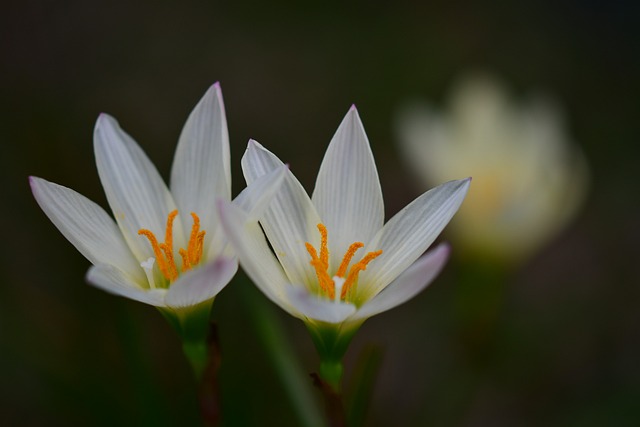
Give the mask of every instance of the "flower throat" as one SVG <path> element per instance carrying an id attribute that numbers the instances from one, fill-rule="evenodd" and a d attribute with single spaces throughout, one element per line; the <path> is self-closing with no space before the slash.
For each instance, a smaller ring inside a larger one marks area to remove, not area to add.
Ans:
<path id="1" fill-rule="evenodd" d="M 179 274 L 174 258 L 173 249 L 173 223 L 178 213 L 178 209 L 169 213 L 166 226 L 165 239 L 163 243 L 159 243 L 155 235 L 149 229 L 139 229 L 138 234 L 146 237 L 149 241 L 152 247 L 158 267 L 163 276 L 170 282 L 175 281 Z M 204 239 L 206 231 L 200 229 L 200 220 L 197 214 L 191 212 L 193 223 L 187 247 L 187 249 L 180 248 L 179 253 L 182 259 L 181 273 L 183 273 L 189 270 L 200 262 L 202 256 Z M 145 265 L 142 266 L 147 269 Z"/>
<path id="2" fill-rule="evenodd" d="M 379 250 L 367 253 L 360 261 L 352 265 L 348 271 L 349 265 L 356 252 L 365 245 L 361 242 L 354 242 L 348 248 L 333 279 L 328 272 L 329 264 L 328 235 L 326 227 L 320 222 L 317 226 L 321 236 L 320 253 L 309 243 L 305 243 L 306 248 L 311 257 L 310 263 L 315 269 L 320 288 L 331 300 L 345 300 L 350 290 L 354 288 L 360 272 L 366 270 L 368 263 L 382 254 L 383 250 Z"/>

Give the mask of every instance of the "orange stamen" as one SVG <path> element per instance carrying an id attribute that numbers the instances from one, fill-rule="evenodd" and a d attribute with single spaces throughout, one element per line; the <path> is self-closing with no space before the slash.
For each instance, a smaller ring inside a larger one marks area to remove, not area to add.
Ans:
<path id="1" fill-rule="evenodd" d="M 166 261 L 165 261 L 163 253 L 157 240 L 154 234 L 150 230 L 146 229 L 140 229 L 138 232 L 139 235 L 143 235 L 148 238 L 153 250 L 159 270 L 160 270 L 164 277 L 168 279 L 169 275 Z"/>
<path id="2" fill-rule="evenodd" d="M 195 213 L 191 212 L 191 215 L 193 219 L 193 223 L 189 240 L 188 244 L 187 251 L 189 255 L 189 259 L 192 260 L 192 255 L 195 251 L 195 246 L 197 243 L 197 236 L 199 231 L 200 223 L 200 219 Z"/>
<path id="3" fill-rule="evenodd" d="M 327 269 L 325 265 L 319 257 L 314 247 L 309 243 L 305 243 L 306 248 L 312 259 L 311 259 L 310 263 L 315 269 L 318 280 L 320 287 L 323 291 L 327 293 L 330 298 L 334 298 L 335 292 L 333 281 L 329 275 Z"/>
<path id="4" fill-rule="evenodd" d="M 329 263 L 328 240 L 328 235 L 326 227 L 323 224 L 319 223 L 317 227 L 321 235 L 320 257 L 320 261 L 321 261 L 327 270 Z"/>
<path id="5" fill-rule="evenodd" d="M 315 269 L 320 288 L 325 292 L 330 299 L 334 299 L 335 295 L 335 284 L 328 271 L 329 265 L 328 236 L 326 227 L 322 224 L 318 224 L 317 227 L 321 235 L 320 254 L 318 254 L 315 248 L 309 243 L 305 243 L 306 248 L 311 257 L 310 263 Z M 382 254 L 382 250 L 367 253 L 362 259 L 351 267 L 340 293 L 340 298 L 344 300 L 350 290 L 354 289 L 358 276 L 359 272 L 366 270 L 368 263 Z M 349 246 L 337 271 L 336 276 L 344 278 L 350 263 L 356 252 L 365 245 L 361 242 L 355 242 Z"/>
<path id="6" fill-rule="evenodd" d="M 342 288 L 341 297 L 343 299 L 345 298 L 350 289 L 354 284 L 358 277 L 359 272 L 366 270 L 368 263 L 382 254 L 383 250 L 377 250 L 379 251 L 370 252 L 365 255 L 360 261 L 352 266 L 349 272 L 349 274 Z"/>
<path id="7" fill-rule="evenodd" d="M 183 272 L 188 271 L 191 267 L 191 265 L 187 251 L 181 248 L 179 251 L 179 253 L 182 259 L 182 270 Z"/>
<path id="8" fill-rule="evenodd" d="M 175 218 L 178 214 L 178 210 L 173 210 L 175 211 L 170 212 L 167 219 L 166 231 L 165 236 L 165 240 L 164 244 L 160 245 L 164 251 L 166 257 L 169 274 L 168 280 L 173 281 L 178 277 L 178 273 L 174 258 L 173 251 L 173 223 Z"/>
<path id="9" fill-rule="evenodd" d="M 356 242 L 351 244 L 344 256 L 342 261 L 337 271 L 336 275 L 340 277 L 344 277 L 347 271 L 348 266 L 356 252 L 356 251 L 365 246 L 362 242 Z"/>
<path id="10" fill-rule="evenodd" d="M 175 219 L 178 214 L 178 210 L 174 210 L 168 214 L 164 243 L 159 243 L 154 234 L 149 229 L 140 229 L 137 234 L 146 236 L 152 247 L 159 269 L 165 278 L 171 282 L 177 279 L 179 274 L 174 258 L 173 245 L 173 224 Z M 194 221 L 191 232 L 190 238 L 187 246 L 187 250 L 180 248 L 179 253 L 182 259 L 182 272 L 187 271 L 200 262 L 202 256 L 204 244 L 205 231 L 200 231 L 200 219 L 193 211 L 191 215 Z"/>

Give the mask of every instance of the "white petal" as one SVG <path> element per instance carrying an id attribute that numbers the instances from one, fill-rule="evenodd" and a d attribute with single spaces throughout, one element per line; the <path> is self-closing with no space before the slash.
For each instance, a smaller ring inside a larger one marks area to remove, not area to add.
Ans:
<path id="1" fill-rule="evenodd" d="M 181 214 L 184 230 L 191 229 L 190 213 L 195 212 L 201 220 L 201 229 L 206 231 L 209 242 L 213 243 L 217 229 L 215 202 L 217 198 L 231 199 L 230 155 L 228 130 L 220 85 L 216 82 L 206 93 L 196 106 L 188 118 L 180 136 L 173 163 L 171 177 L 171 190 Z"/>
<path id="2" fill-rule="evenodd" d="M 154 166 L 133 139 L 122 130 L 114 119 L 105 114 L 100 114 L 94 132 L 94 148 L 99 175 L 111 208 L 129 246 L 140 262 L 154 256 L 150 245 L 146 238 L 137 234 L 140 229 L 148 229 L 162 242 L 164 238 L 168 213 L 176 208 L 168 189 Z M 178 248 L 184 245 L 184 235 L 179 221 L 175 221 L 174 227 L 175 255 L 179 259 Z"/>
<path id="3" fill-rule="evenodd" d="M 288 303 L 288 299 L 286 295 L 286 289 L 290 286 L 287 278 L 282 268 L 271 251 L 258 222 L 249 218 L 247 214 L 238 207 L 223 200 L 218 200 L 218 206 L 220 221 L 229 242 L 235 251 L 242 268 L 255 284 L 269 299 L 294 316 L 299 316 Z"/>
<path id="4" fill-rule="evenodd" d="M 360 279 L 367 283 L 366 291 L 370 297 L 375 295 L 415 261 L 431 244 L 457 211 L 467 192 L 470 183 L 469 179 L 448 182 L 426 192 L 411 203 L 393 217 L 376 236 L 365 251 L 383 250 L 382 255 L 372 261 L 366 270 L 360 274 Z"/>
<path id="5" fill-rule="evenodd" d="M 185 273 L 174 283 L 170 287 L 165 299 L 167 306 L 174 308 L 181 308 L 193 306 L 213 298 L 231 281 L 237 270 L 238 266 L 236 261 L 232 258 L 220 257 L 215 260 Z"/>
<path id="6" fill-rule="evenodd" d="M 317 281 L 314 269 L 309 263 L 310 257 L 305 247 L 305 242 L 309 242 L 317 248 L 320 242 L 320 235 L 316 228 L 320 220 L 316 211 L 303 187 L 291 172 L 287 171 L 282 186 L 267 208 L 261 221 L 264 230 L 278 258 L 289 278 L 290 282 L 297 283 L 308 283 Z M 276 156 L 254 141 L 250 141 L 242 160 L 243 171 L 248 184 L 277 168 L 281 168 L 283 164 Z"/>
<path id="7" fill-rule="evenodd" d="M 384 222 L 384 210 L 382 193 L 373 155 L 361 121 L 354 105 L 342 121 L 328 148 L 319 171 L 312 199 L 324 224 L 328 228 L 329 237 L 331 264 L 337 267 L 349 246 L 356 241 L 369 242 L 382 227 Z"/>
<path id="8" fill-rule="evenodd" d="M 146 281 L 144 273 L 123 238 L 120 230 L 110 216 L 98 205 L 73 190 L 37 177 L 30 177 L 30 183 L 34 197 L 44 212 L 65 237 L 93 264 L 104 263 L 114 265 L 126 273 L 134 282 L 142 282 Z"/>
<path id="9" fill-rule="evenodd" d="M 86 276 L 86 280 L 91 284 L 107 292 L 158 307 L 163 307 L 167 305 L 164 302 L 164 297 L 167 291 L 163 289 L 144 289 L 139 287 L 128 278 L 122 271 L 111 265 L 99 264 L 90 268 Z"/>
<path id="10" fill-rule="evenodd" d="M 409 300 L 427 287 L 440 272 L 448 259 L 450 249 L 447 244 L 442 244 L 424 255 L 415 262 L 390 284 L 379 293 L 372 299 L 364 304 L 352 318 L 355 319 L 365 319 L 395 307 Z"/>
<path id="11" fill-rule="evenodd" d="M 254 181 L 243 190 L 233 201 L 233 203 L 247 213 L 249 217 L 258 220 L 263 214 L 274 196 L 282 184 L 288 170 L 287 166 L 282 166 L 263 176 Z"/>
<path id="12" fill-rule="evenodd" d="M 302 316 L 312 320 L 331 323 L 340 323 L 356 312 L 356 308 L 353 304 L 341 302 L 337 302 L 322 298 L 312 294 L 306 289 L 302 287 L 293 287 L 289 289 L 288 294 L 291 304 L 299 311 Z"/>

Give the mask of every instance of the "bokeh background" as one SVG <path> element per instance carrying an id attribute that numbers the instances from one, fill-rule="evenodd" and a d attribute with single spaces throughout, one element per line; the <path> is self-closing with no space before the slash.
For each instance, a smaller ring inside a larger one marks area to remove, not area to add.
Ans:
<path id="1" fill-rule="evenodd" d="M 471 69 L 487 70 L 504 80 L 516 96 L 536 88 L 553 93 L 565 108 L 570 132 L 590 161 L 591 187 L 585 205 L 573 223 L 524 264 L 501 275 L 505 284 L 494 322 L 480 337 L 469 337 L 468 321 L 459 311 L 460 280 L 484 274 L 455 257 L 438 280 L 428 290 L 404 306 L 367 321 L 353 343 L 347 357 L 347 380 L 363 347 L 373 343 L 384 352 L 366 425 L 449 426 L 640 426 L 640 275 L 639 270 L 640 212 L 637 186 L 640 82 L 640 11 L 632 2 L 495 0 L 478 4 L 451 2 L 277 2 L 65 1 L 25 0 L 4 2 L 0 16 L 0 141 L 2 145 L 2 247 L 0 275 L 0 412 L 3 425 L 189 426 L 198 424 L 193 380 L 175 334 L 153 308 L 111 296 L 84 284 L 88 264 L 48 221 L 31 196 L 26 176 L 33 174 L 70 187 L 107 207 L 92 157 L 92 128 L 99 112 L 109 112 L 142 146 L 166 178 L 183 121 L 210 84 L 221 81 L 231 137 L 235 195 L 243 187 L 239 159 L 250 136 L 282 157 L 310 191 L 327 143 L 351 104 L 357 104 L 376 157 L 389 217 L 423 191 L 399 157 L 393 119 L 404 101 L 420 98 L 442 106 L 454 80 Z M 276 310 L 243 278 L 217 297 L 214 307 L 224 351 L 222 382 L 226 426 L 297 425 L 295 413 L 258 334 L 252 307 L 258 305 L 271 312 L 294 347 L 304 371 L 312 372 L 319 362 L 302 323 Z"/>

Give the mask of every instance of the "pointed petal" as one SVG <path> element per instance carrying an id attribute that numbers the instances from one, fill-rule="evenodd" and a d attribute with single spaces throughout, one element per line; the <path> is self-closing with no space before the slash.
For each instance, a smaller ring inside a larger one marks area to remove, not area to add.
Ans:
<path id="1" fill-rule="evenodd" d="M 370 264 L 366 271 L 361 272 L 360 279 L 367 283 L 366 291 L 369 297 L 375 295 L 415 261 L 431 244 L 457 211 L 467 192 L 470 183 L 469 179 L 448 182 L 426 192 L 411 203 L 393 217 L 376 236 L 367 248 L 367 252 L 379 249 L 384 252 Z"/>
<path id="2" fill-rule="evenodd" d="M 172 284 L 167 293 L 165 300 L 167 306 L 174 308 L 183 308 L 193 306 L 213 298 L 229 283 L 234 276 L 238 268 L 237 262 L 233 258 L 220 257 L 215 260 L 206 264 L 202 267 L 196 268 L 182 275 L 179 280 Z"/>
<path id="3" fill-rule="evenodd" d="M 228 130 L 220 85 L 216 83 L 205 93 L 188 118 L 180 136 L 173 163 L 171 175 L 171 190 L 178 208 L 182 214 L 183 226 L 187 231 L 191 226 L 190 213 L 195 212 L 201 220 L 201 229 L 206 230 L 211 242 L 217 230 L 215 200 L 220 197 L 231 200 L 230 155 Z"/>
<path id="4" fill-rule="evenodd" d="M 233 201 L 233 203 L 247 213 L 250 218 L 257 220 L 262 216 L 274 196 L 282 184 L 287 172 L 288 168 L 285 164 L 284 166 L 277 168 L 254 181 L 243 190 Z"/>
<path id="5" fill-rule="evenodd" d="M 116 120 L 103 113 L 98 119 L 94 132 L 94 147 L 98 172 L 108 200 L 118 224 L 129 246 L 140 262 L 154 255 L 151 247 L 146 239 L 138 235 L 138 229 L 148 229 L 162 241 L 165 232 L 167 215 L 176 208 L 168 189 L 154 166 L 133 139 L 120 128 Z M 177 220 L 174 225 L 174 239 L 176 247 L 184 246 L 184 235 L 180 224 Z M 179 256 L 176 248 L 175 256 Z"/>
<path id="6" fill-rule="evenodd" d="M 104 263 L 114 265 L 126 273 L 130 279 L 136 282 L 142 282 L 146 281 L 144 273 L 125 242 L 121 232 L 114 221 L 100 206 L 73 190 L 37 177 L 30 177 L 29 180 L 34 197 L 44 212 L 65 237 L 93 264 Z"/>
<path id="7" fill-rule="evenodd" d="M 336 266 L 341 262 L 343 255 L 354 241 L 369 242 L 382 227 L 384 222 L 384 210 L 382 193 L 373 155 L 360 118 L 354 105 L 349 111 L 340 125 L 328 148 L 319 171 L 312 199 L 323 222 L 329 231 L 331 265 Z"/>
<path id="8" fill-rule="evenodd" d="M 281 266 L 274 256 L 257 221 L 250 219 L 247 214 L 238 207 L 221 199 L 217 202 L 220 220 L 228 240 L 235 252 L 243 269 L 255 284 L 269 299 L 294 316 L 299 315 L 288 303 L 286 289 L 290 286 L 287 278 Z"/>
<path id="9" fill-rule="evenodd" d="M 305 242 L 309 242 L 316 247 L 320 244 L 320 237 L 316 228 L 320 220 L 315 208 L 303 187 L 291 172 L 287 171 L 282 186 L 267 208 L 261 221 L 262 225 L 275 253 L 292 283 L 310 283 L 316 280 L 314 271 L 309 263 L 310 259 L 305 247 Z M 242 161 L 243 173 L 248 184 L 277 168 L 281 168 L 283 164 L 276 156 L 254 141 L 250 141 Z"/>
<path id="10" fill-rule="evenodd" d="M 312 294 L 306 289 L 302 287 L 291 287 L 288 291 L 288 296 L 291 303 L 300 313 L 304 318 L 323 322 L 334 323 L 340 323 L 356 312 L 356 308 L 353 304 L 341 302 L 336 302 L 326 299 L 322 299 Z"/>
<path id="11" fill-rule="evenodd" d="M 167 305 L 164 302 L 164 297 L 167 291 L 163 289 L 144 289 L 131 282 L 129 278 L 121 270 L 111 265 L 99 264 L 90 268 L 86 276 L 86 280 L 92 285 L 107 292 L 158 307 L 163 307 Z"/>
<path id="12" fill-rule="evenodd" d="M 450 252 L 450 248 L 448 244 L 441 244 L 434 249 L 428 252 L 416 261 L 390 284 L 374 297 L 363 305 L 352 318 L 355 319 L 364 319 L 383 312 L 402 304 L 412 298 L 428 286 L 440 272 L 448 259 Z"/>

